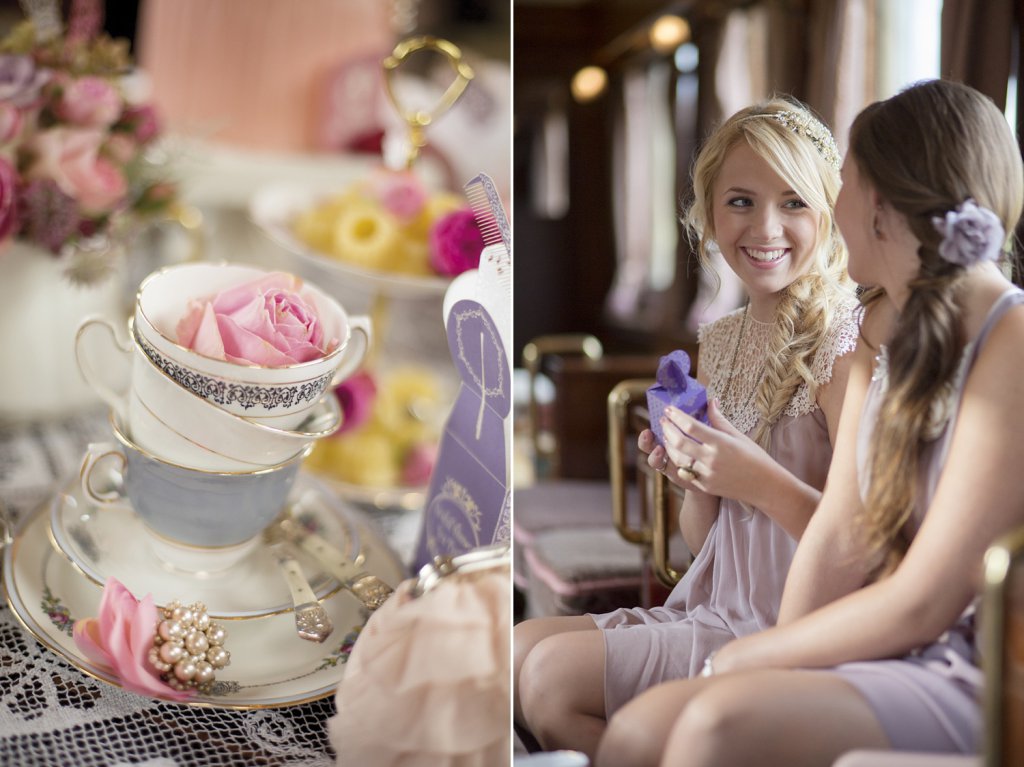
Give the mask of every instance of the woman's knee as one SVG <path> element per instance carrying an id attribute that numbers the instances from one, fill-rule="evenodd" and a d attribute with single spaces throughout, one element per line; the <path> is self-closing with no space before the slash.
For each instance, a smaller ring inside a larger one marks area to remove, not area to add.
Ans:
<path id="1" fill-rule="evenodd" d="M 519 673 L 519 696 L 525 711 L 536 707 L 538 703 L 548 697 L 549 687 L 561 684 L 561 675 L 567 656 L 571 654 L 571 642 L 566 642 L 566 635 L 555 634 L 541 638 L 530 647 L 522 662 Z"/>
<path id="2" fill-rule="evenodd" d="M 730 763 L 740 755 L 735 752 L 737 747 L 741 748 L 750 741 L 744 730 L 744 724 L 753 724 L 758 712 L 749 710 L 742 696 L 738 696 L 731 690 L 716 689 L 712 687 L 696 695 L 685 707 L 671 729 L 664 750 L 663 763 L 670 764 L 682 753 L 688 754 L 694 764 L 718 765 Z"/>
<path id="3" fill-rule="evenodd" d="M 519 674 L 519 698 L 525 719 L 532 729 L 543 722 L 557 718 L 558 712 L 598 713 L 593 709 L 599 708 L 603 713 L 603 642 L 598 632 L 569 632 L 546 636 L 536 643 L 526 657 Z M 600 696 L 600 701 L 592 700 Z"/>
<path id="4" fill-rule="evenodd" d="M 660 762 L 663 742 L 652 736 L 649 717 L 643 706 L 635 703 L 625 706 L 614 714 L 609 721 L 601 741 L 595 765 L 599 767 L 656 767 Z"/>

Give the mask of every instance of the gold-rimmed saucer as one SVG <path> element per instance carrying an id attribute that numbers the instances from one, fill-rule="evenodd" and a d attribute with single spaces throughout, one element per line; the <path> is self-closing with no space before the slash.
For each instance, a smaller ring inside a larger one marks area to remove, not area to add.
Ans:
<path id="1" fill-rule="evenodd" d="M 225 625 L 232 663 L 219 674 L 213 689 L 186 702 L 191 705 L 244 709 L 289 706 L 331 695 L 343 675 L 348 655 L 368 615 L 352 596 L 342 591 L 322 601 L 337 632 L 323 645 L 301 641 L 296 635 L 292 615 L 285 613 L 270 615 L 260 619 L 231 621 Z M 85 576 L 51 546 L 48 513 L 44 508 L 27 519 L 4 551 L 3 566 L 5 596 L 15 616 L 37 640 L 82 672 L 117 686 L 117 678 L 88 660 L 70 637 L 74 620 L 97 615 L 103 588 Z M 356 512 L 351 515 L 362 541 L 366 569 L 387 582 L 396 584 L 404 577 L 400 564 L 368 522 Z M 178 597 L 191 602 L 194 595 L 182 594 Z"/>
<path id="2" fill-rule="evenodd" d="M 180 568 L 167 561 L 167 553 L 174 546 L 148 530 L 128 502 L 99 506 L 86 497 L 76 481 L 70 483 L 52 499 L 49 510 L 49 538 L 56 551 L 68 560 L 72 567 L 95 585 L 102 586 L 113 575 L 138 597 L 151 594 L 158 605 L 185 597 L 204 602 L 211 617 L 221 620 L 256 618 L 292 611 L 292 600 L 273 553 L 261 537 L 245 545 L 249 550 L 235 563 L 224 569 Z M 299 522 L 329 539 L 353 560 L 360 556 L 361 540 L 353 511 L 317 480 L 307 474 L 299 474 L 289 500 L 301 508 Z M 300 553 L 296 556 L 318 600 L 335 595 L 341 586 L 314 559 Z M 202 563 L 207 554 L 198 547 L 186 547 L 190 563 Z M 307 495 L 315 495 L 322 503 L 299 503 Z M 219 557 L 214 549 L 207 555 L 212 563 Z"/>

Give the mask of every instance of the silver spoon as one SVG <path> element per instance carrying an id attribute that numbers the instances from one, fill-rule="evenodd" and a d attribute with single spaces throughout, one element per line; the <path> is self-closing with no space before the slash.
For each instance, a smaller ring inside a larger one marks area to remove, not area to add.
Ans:
<path id="1" fill-rule="evenodd" d="M 324 607 L 319 603 L 313 590 L 302 572 L 298 561 L 291 555 L 288 544 L 277 525 L 271 525 L 264 533 L 264 539 L 277 562 L 290 591 L 293 603 L 297 633 L 299 637 L 305 640 L 321 643 L 329 637 L 333 630 L 333 625 Z"/>
<path id="2" fill-rule="evenodd" d="M 316 534 L 305 530 L 292 517 L 286 516 L 278 521 L 272 526 L 278 531 L 274 534 L 282 536 L 317 561 L 317 563 L 338 580 L 342 587 L 349 591 L 370 611 L 378 609 L 393 593 L 393 588 L 375 575 L 366 572 L 362 567 L 363 557 L 361 551 L 354 561 Z"/>

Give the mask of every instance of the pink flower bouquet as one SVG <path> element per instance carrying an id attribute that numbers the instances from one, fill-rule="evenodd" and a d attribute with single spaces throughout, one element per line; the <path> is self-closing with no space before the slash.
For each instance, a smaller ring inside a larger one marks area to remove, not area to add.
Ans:
<path id="1" fill-rule="evenodd" d="M 88 40 L 57 37 L 41 40 L 31 22 L 24 22 L 0 43 L 0 247 L 14 237 L 34 243 L 56 254 L 107 251 L 111 244 L 123 243 L 142 219 L 165 211 L 174 200 L 174 190 L 147 156 L 147 151 L 160 132 L 160 124 L 152 105 L 127 97 L 123 76 L 130 68 L 126 43 L 101 36 Z"/>

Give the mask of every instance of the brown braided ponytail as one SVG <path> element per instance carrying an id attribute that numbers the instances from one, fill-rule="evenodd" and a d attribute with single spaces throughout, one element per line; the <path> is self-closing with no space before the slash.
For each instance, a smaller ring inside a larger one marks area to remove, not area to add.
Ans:
<path id="1" fill-rule="evenodd" d="M 871 439 L 870 480 L 864 511 L 867 542 L 877 558 L 876 577 L 892 571 L 906 552 L 905 526 L 916 504 L 918 461 L 925 443 L 936 436 L 932 411 L 951 386 L 964 344 L 960 287 L 964 267 L 947 262 L 937 252 L 942 239 L 932 221 L 971 197 L 998 216 L 1009 232 L 1020 216 L 1022 201 L 1022 170 L 1020 153 L 1003 115 L 987 97 L 965 86 L 940 80 L 915 85 L 886 101 L 872 105 L 860 113 L 851 128 L 850 153 L 862 174 L 886 202 L 903 215 L 919 243 L 920 273 L 909 283 L 910 293 L 887 345 L 888 385 Z M 866 304 L 882 295 L 872 290 Z"/>

